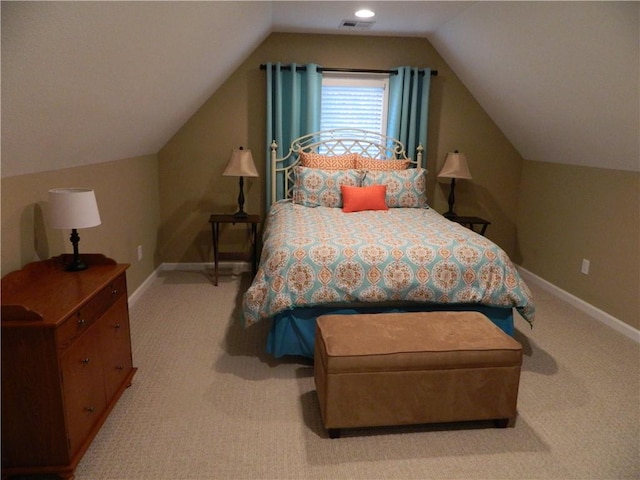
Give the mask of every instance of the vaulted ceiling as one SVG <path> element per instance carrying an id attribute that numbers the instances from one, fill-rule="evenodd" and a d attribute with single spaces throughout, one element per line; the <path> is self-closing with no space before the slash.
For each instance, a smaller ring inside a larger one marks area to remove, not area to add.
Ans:
<path id="1" fill-rule="evenodd" d="M 347 1 L 257 2 L 236 1 L 182 2 L 1 2 L 2 30 L 2 177 L 7 177 L 156 153 L 261 42 L 272 32 L 297 32 L 362 35 L 426 36 L 525 159 L 635 171 L 640 170 L 640 2 L 377 2 L 367 2 L 376 13 L 372 28 L 341 29 L 341 20 L 354 20 L 354 11 L 364 3 Z"/>

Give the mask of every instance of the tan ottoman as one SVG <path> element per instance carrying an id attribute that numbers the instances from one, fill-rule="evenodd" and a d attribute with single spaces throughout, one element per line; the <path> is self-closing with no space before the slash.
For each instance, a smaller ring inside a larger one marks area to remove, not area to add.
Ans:
<path id="1" fill-rule="evenodd" d="M 499 427 L 514 426 L 522 356 L 521 345 L 491 322 L 488 318 L 478 312 L 418 312 L 412 313 L 329 315 L 318 317 L 315 344 L 314 375 L 323 423 L 332 438 L 339 436 L 341 428 L 398 425 L 495 419 Z"/>

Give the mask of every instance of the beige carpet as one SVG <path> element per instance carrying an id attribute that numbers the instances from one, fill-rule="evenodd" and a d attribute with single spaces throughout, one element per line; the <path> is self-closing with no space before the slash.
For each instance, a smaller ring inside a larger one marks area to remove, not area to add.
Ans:
<path id="1" fill-rule="evenodd" d="M 223 276 L 217 288 L 203 272 L 163 272 L 131 309 L 133 354 L 138 373 L 79 465 L 75 480 L 124 479 L 363 479 L 640 479 L 640 349 L 639 345 L 532 285 L 538 308 L 537 323 L 532 331 L 523 319 L 516 317 L 517 337 L 525 351 L 518 406 L 519 416 L 515 428 L 497 430 L 484 423 L 367 430 L 345 433 L 342 439 L 329 440 L 321 424 L 310 363 L 299 359 L 276 361 L 263 354 L 268 323 L 246 330 L 240 326 L 240 298 L 249 281 L 248 275 Z"/>

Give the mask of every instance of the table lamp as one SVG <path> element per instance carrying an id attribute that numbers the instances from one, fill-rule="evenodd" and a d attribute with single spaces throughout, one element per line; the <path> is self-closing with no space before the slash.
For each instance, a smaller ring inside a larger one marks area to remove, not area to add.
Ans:
<path id="1" fill-rule="evenodd" d="M 92 189 L 77 188 L 59 188 L 49 190 L 50 216 L 50 227 L 57 229 L 71 229 L 71 233 L 70 240 L 73 245 L 73 261 L 64 268 L 68 271 L 78 271 L 87 269 L 88 265 L 80 260 L 78 246 L 80 238 L 76 229 L 93 227 L 101 224 L 101 221 L 94 192 Z"/>
<path id="2" fill-rule="evenodd" d="M 259 176 L 253 160 L 252 155 L 250 150 L 244 150 L 242 146 L 238 149 L 234 149 L 230 159 L 223 173 L 223 176 L 239 176 L 239 186 L 240 190 L 238 198 L 238 210 L 234 215 L 235 218 L 247 218 L 248 214 L 243 210 L 244 202 L 244 197 L 243 188 L 244 184 L 243 177 L 257 177 Z"/>
<path id="3" fill-rule="evenodd" d="M 455 195 L 454 191 L 456 179 L 471 179 L 472 177 L 468 168 L 467 159 L 465 155 L 456 150 L 452 153 L 448 153 L 443 167 L 439 173 L 437 178 L 451 178 L 451 184 L 450 193 L 448 199 L 448 211 L 442 215 L 446 217 L 452 217 L 457 215 L 454 211 Z"/>

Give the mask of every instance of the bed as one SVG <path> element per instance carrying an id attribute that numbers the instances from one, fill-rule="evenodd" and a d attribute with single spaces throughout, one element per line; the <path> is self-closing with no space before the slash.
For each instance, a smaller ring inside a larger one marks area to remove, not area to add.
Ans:
<path id="1" fill-rule="evenodd" d="M 469 310 L 482 312 L 509 335 L 514 333 L 514 310 L 531 325 L 534 319 L 535 309 L 530 291 L 506 253 L 492 241 L 442 216 L 429 207 L 426 195 L 426 171 L 422 166 L 422 148 L 418 149 L 414 158 L 408 158 L 401 142 L 376 133 L 353 129 L 339 129 L 314 133 L 295 139 L 286 155 L 278 157 L 275 142 L 271 146 L 270 204 L 263 234 L 263 248 L 257 272 L 243 299 L 243 312 L 246 327 L 263 320 L 272 322 L 265 350 L 275 357 L 293 355 L 313 358 L 316 320 L 319 315 L 331 313 L 340 314 L 448 310 Z"/>

